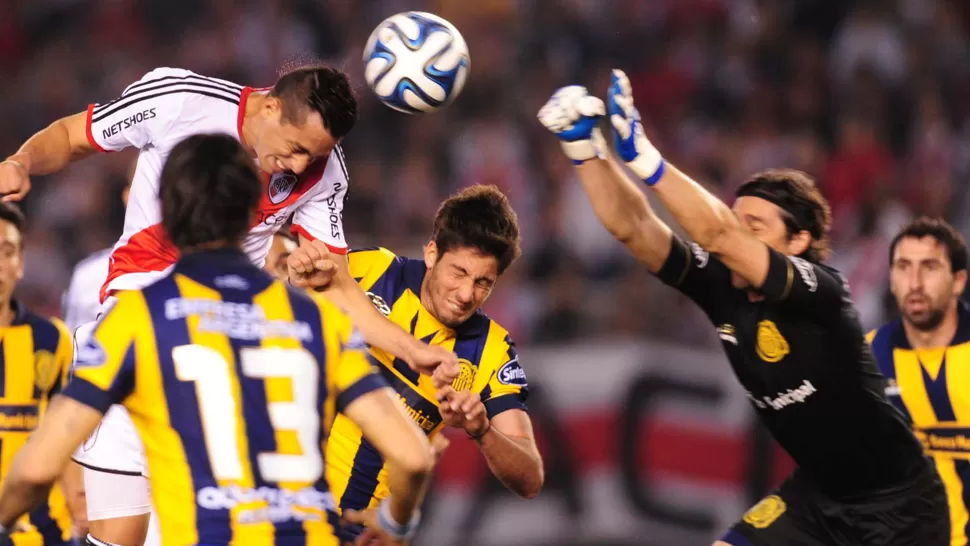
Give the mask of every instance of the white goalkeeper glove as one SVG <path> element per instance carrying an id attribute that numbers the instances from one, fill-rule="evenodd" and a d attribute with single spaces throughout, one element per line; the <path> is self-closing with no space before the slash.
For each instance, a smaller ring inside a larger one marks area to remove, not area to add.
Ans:
<path id="1" fill-rule="evenodd" d="M 559 88 L 539 111 L 537 117 L 541 124 L 558 136 L 565 154 L 577 165 L 591 159 L 605 157 L 606 144 L 598 125 L 605 114 L 605 106 L 602 100 L 589 94 L 586 88 L 576 85 Z"/>
<path id="2" fill-rule="evenodd" d="M 664 162 L 660 154 L 647 138 L 644 133 L 638 110 L 634 107 L 631 86 L 628 78 L 622 70 L 613 69 L 611 79 L 611 84 L 608 90 L 607 102 L 615 148 L 618 156 L 626 163 L 628 167 L 648 185 L 652 186 L 660 180 L 664 171 Z"/>

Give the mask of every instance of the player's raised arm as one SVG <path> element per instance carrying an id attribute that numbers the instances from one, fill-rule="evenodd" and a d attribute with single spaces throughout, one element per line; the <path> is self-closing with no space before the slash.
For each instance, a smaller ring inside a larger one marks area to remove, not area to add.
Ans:
<path id="1" fill-rule="evenodd" d="M 659 272 L 671 249 L 671 230 L 653 212 L 644 194 L 608 153 L 598 125 L 605 113 L 603 101 L 588 94 L 584 87 L 570 86 L 558 90 L 538 113 L 539 122 L 560 138 L 564 152 L 575 164 L 584 188 L 601 223 L 641 261 L 654 273 Z"/>
<path id="2" fill-rule="evenodd" d="M 5 201 L 18 201 L 30 191 L 30 176 L 51 174 L 62 170 L 70 163 L 87 157 L 98 151 L 116 151 L 132 146 L 141 148 L 151 143 L 160 136 L 181 111 L 185 91 L 200 91 L 230 101 L 237 100 L 238 91 L 221 88 L 185 70 L 168 68 L 160 68 L 150 72 L 127 88 L 119 98 L 103 104 L 92 104 L 84 111 L 58 120 L 29 138 L 17 152 L 0 163 L 0 193 Z"/>
<path id="3" fill-rule="evenodd" d="M 71 162 L 91 155 L 96 150 L 85 137 L 87 112 L 82 112 L 58 120 L 34 135 L 24 143 L 18 151 L 0 163 L 0 193 L 5 201 L 14 201 L 22 199 L 30 191 L 30 176 L 50 174 L 61 170 Z"/>
<path id="4" fill-rule="evenodd" d="M 633 103 L 631 87 L 627 77 L 621 70 L 614 70 L 607 99 L 612 129 L 619 154 L 635 174 L 654 190 L 664 205 L 693 240 L 704 249 L 714 254 L 730 269 L 756 287 L 763 286 L 768 272 L 768 247 L 744 231 L 730 208 L 700 185 L 665 161 L 644 134 L 639 113 Z"/>
<path id="5" fill-rule="evenodd" d="M 300 288 L 312 288 L 322 292 L 349 315 L 368 343 L 405 361 L 415 370 L 432 376 L 438 386 L 449 384 L 456 378 L 459 370 L 456 355 L 442 347 L 423 343 L 389 320 L 379 312 L 361 287 L 351 276 L 346 256 L 331 253 L 326 244 L 319 240 L 311 240 L 301 233 L 299 247 L 288 257 L 287 262 L 291 284 Z"/>
<path id="6" fill-rule="evenodd" d="M 434 459 L 427 437 L 404 412 L 392 389 L 375 373 L 367 357 L 367 346 L 360 334 L 354 334 L 345 342 L 339 363 L 332 372 L 338 397 L 336 407 L 360 428 L 364 438 L 375 447 L 387 463 L 389 497 L 384 500 L 378 509 L 363 512 L 345 511 L 343 517 L 348 523 L 363 524 L 373 530 L 379 530 L 396 540 L 408 540 L 413 536 L 420 521 L 419 508 L 429 485 Z"/>

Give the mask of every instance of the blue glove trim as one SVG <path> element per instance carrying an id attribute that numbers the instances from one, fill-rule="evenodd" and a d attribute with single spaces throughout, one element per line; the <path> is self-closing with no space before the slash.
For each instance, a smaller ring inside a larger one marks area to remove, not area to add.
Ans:
<path id="1" fill-rule="evenodd" d="M 643 181 L 648 186 L 653 186 L 660 181 L 664 174 L 665 170 L 665 162 L 662 158 L 658 168 L 653 175 L 652 175 Z"/>
<path id="2" fill-rule="evenodd" d="M 573 159 L 572 162 L 574 166 L 578 166 L 584 164 L 589 159 L 585 160 L 579 160 Z"/>

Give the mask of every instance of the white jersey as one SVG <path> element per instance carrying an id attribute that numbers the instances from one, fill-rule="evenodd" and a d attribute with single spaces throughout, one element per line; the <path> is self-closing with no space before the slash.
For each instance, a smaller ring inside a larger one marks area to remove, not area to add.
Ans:
<path id="1" fill-rule="evenodd" d="M 89 105 L 87 117 L 87 137 L 92 146 L 101 151 L 116 151 L 132 146 L 140 149 L 129 197 L 123 235 L 113 249 L 106 281 L 99 294 L 102 302 L 111 291 L 142 288 L 166 274 L 179 256 L 162 229 L 159 196 L 159 183 L 161 170 L 171 150 L 182 140 L 195 134 L 220 133 L 231 135 L 242 141 L 242 126 L 248 97 L 254 89 L 218 79 L 201 76 L 183 69 L 157 68 L 123 91 L 122 96 L 108 103 Z M 292 215 L 294 232 L 308 238 L 322 240 L 334 253 L 345 254 L 347 250 L 341 217 L 348 186 L 348 178 L 342 152 L 338 145 L 328 158 L 317 161 L 298 177 L 290 174 L 263 175 L 265 188 L 255 220 L 243 247 L 255 264 L 262 266 L 272 244 L 274 234 Z"/>
<path id="2" fill-rule="evenodd" d="M 62 314 L 66 325 L 72 332 L 82 325 L 97 319 L 102 304 L 99 297 L 99 291 L 105 282 L 108 273 L 111 248 L 107 248 L 94 253 L 77 263 L 73 271 L 67 291 L 62 296 Z"/>

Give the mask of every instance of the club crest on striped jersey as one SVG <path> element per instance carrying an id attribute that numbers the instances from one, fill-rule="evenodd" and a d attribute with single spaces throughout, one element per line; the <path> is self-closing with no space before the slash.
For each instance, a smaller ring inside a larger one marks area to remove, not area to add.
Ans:
<path id="1" fill-rule="evenodd" d="M 272 176 L 268 189 L 268 195 L 271 203 L 275 205 L 283 202 L 289 197 L 298 181 L 298 176 L 287 173 L 277 173 Z"/>
<path id="2" fill-rule="evenodd" d="M 477 366 L 467 359 L 461 358 L 458 359 L 459 367 L 459 373 L 455 380 L 453 381 L 452 388 L 457 391 L 470 390 L 474 382 L 477 370 Z"/>

